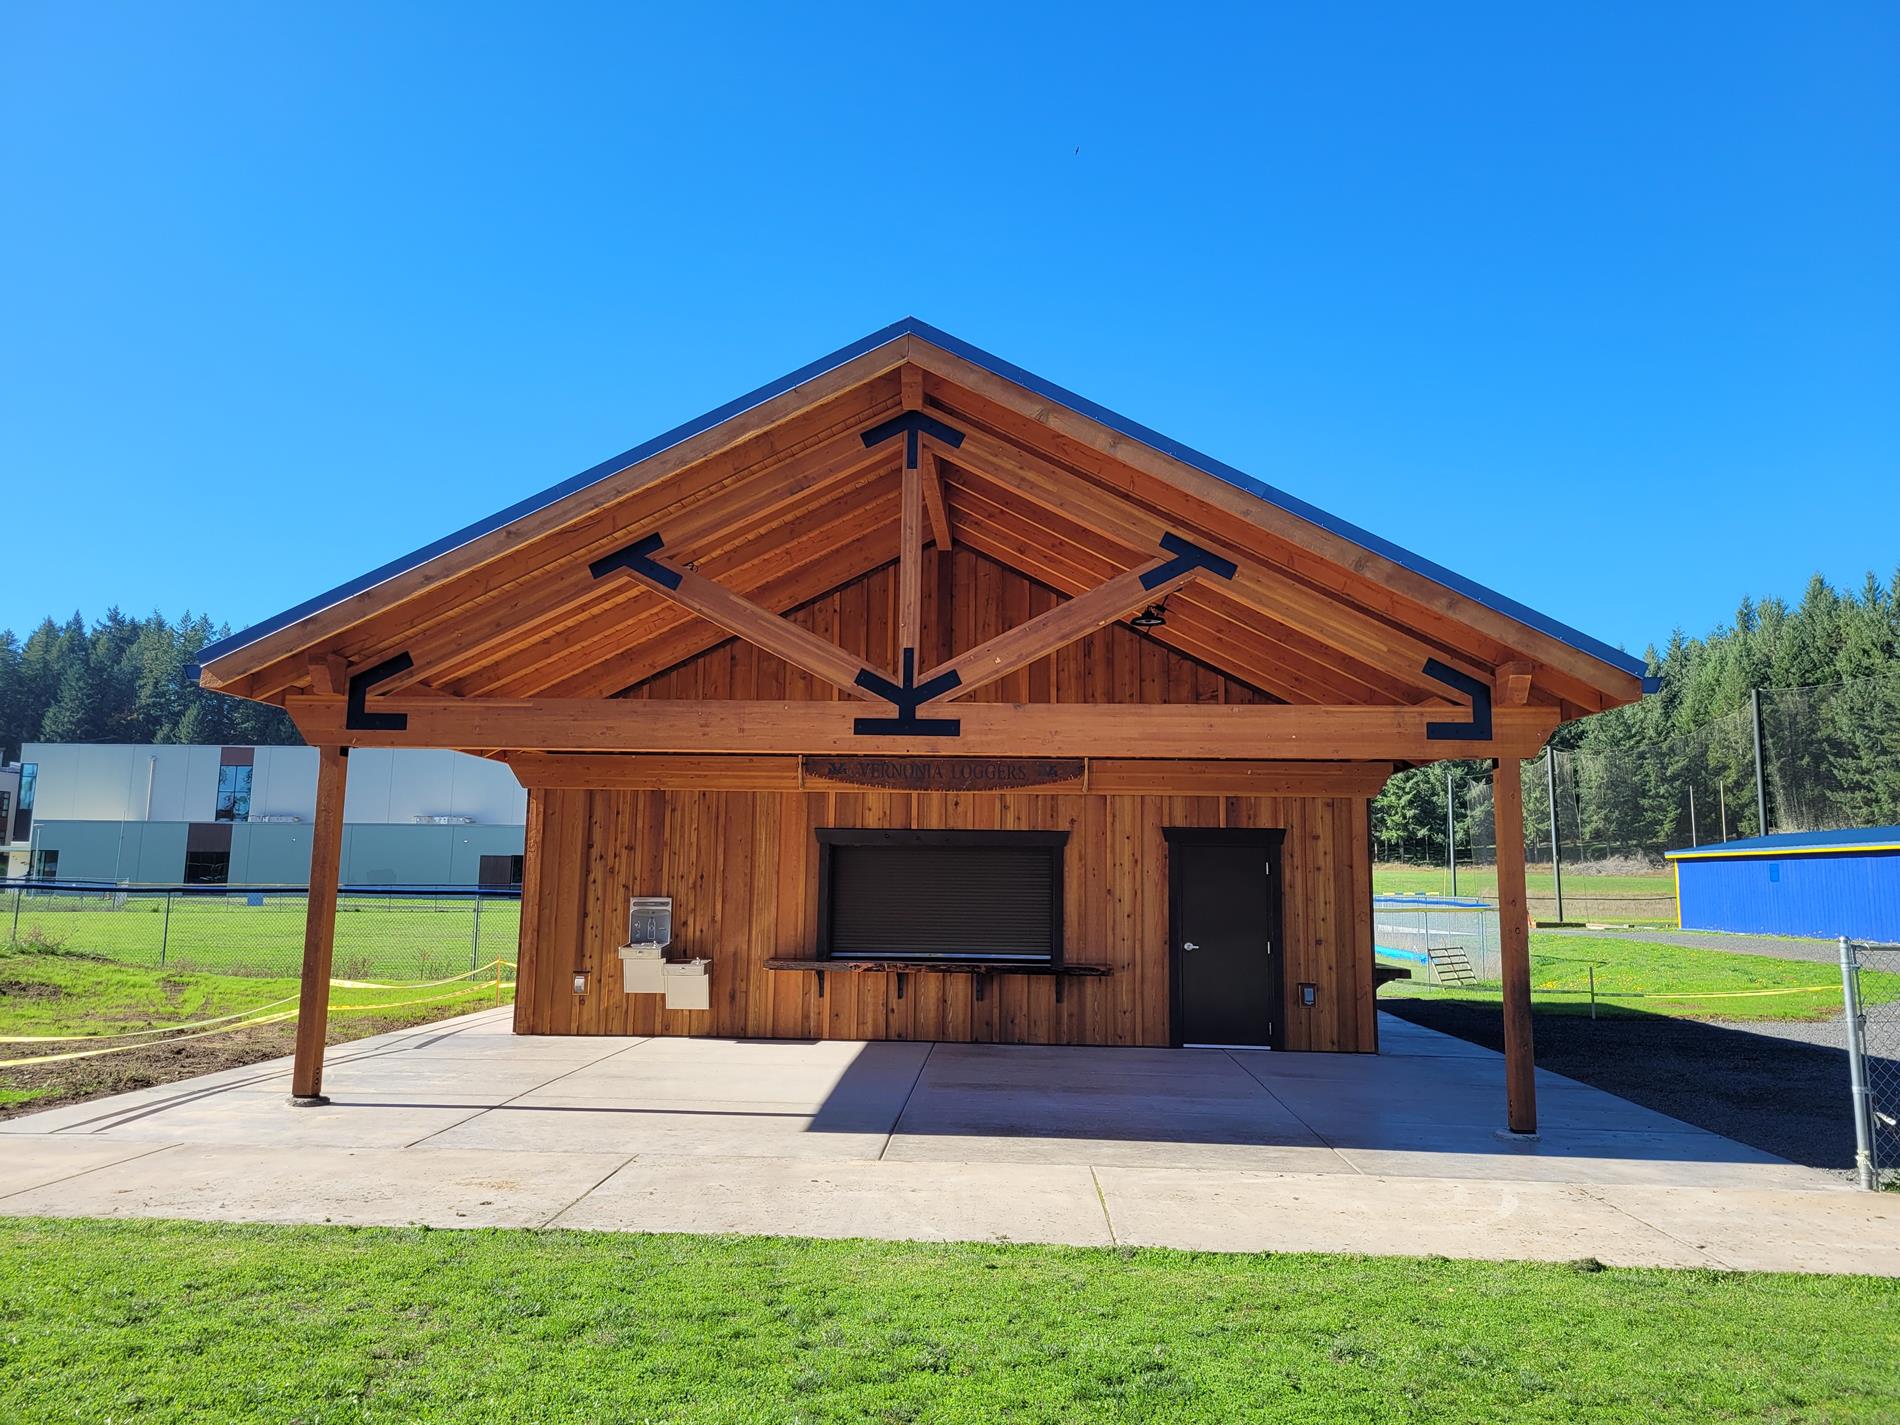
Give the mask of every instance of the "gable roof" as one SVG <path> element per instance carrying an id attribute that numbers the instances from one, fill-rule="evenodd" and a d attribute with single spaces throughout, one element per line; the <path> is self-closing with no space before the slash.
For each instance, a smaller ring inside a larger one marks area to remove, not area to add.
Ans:
<path id="1" fill-rule="evenodd" d="M 646 442 L 245 629 L 204 647 L 198 659 L 206 665 L 310 616 L 603 481 L 854 360 L 908 336 L 918 337 L 987 371 L 1255 497 L 1611 666 L 1641 677 L 1647 672 L 1643 661 L 1381 537 L 917 319 L 909 316 Z"/>
<path id="2" fill-rule="evenodd" d="M 205 686 L 268 700 L 413 652 L 408 668 L 387 687 L 463 697 L 599 697 L 613 694 L 727 635 L 638 580 L 609 589 L 586 578 L 591 562 L 665 529 L 667 556 L 778 613 L 897 558 L 899 430 L 929 443 L 934 542 L 962 542 L 1072 599 L 1183 538 L 1240 561 L 1231 584 L 1178 591 L 1160 640 L 1285 702 L 1418 706 L 1480 682 L 1568 717 L 1631 701 L 1644 690 L 1641 661 L 915 319 L 905 319 L 522 501 L 202 650 L 198 675 Z"/>

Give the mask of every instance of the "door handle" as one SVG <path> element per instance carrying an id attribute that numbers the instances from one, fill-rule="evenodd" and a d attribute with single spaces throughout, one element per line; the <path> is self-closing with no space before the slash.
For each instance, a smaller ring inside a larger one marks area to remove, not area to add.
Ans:
<path id="1" fill-rule="evenodd" d="M 1192 952 L 1200 948 L 1197 943 L 1190 941 L 1184 941 L 1181 948 L 1185 951 Z"/>

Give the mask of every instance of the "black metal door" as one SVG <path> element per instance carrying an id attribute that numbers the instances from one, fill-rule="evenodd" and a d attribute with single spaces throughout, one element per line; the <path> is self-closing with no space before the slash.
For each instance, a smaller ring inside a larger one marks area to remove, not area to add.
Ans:
<path id="1" fill-rule="evenodd" d="M 1282 959 L 1280 941 L 1280 846 L 1283 833 L 1277 831 L 1169 829 L 1173 1037 L 1176 1044 L 1274 1047 L 1279 1043 L 1282 1014 Z"/>

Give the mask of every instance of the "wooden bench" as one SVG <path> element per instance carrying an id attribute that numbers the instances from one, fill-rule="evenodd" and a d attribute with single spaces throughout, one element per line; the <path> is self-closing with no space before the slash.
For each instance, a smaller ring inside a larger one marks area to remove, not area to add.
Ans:
<path id="1" fill-rule="evenodd" d="M 1097 965 L 1052 965 L 1003 960 L 908 960 L 808 959 L 774 958 L 764 962 L 768 970 L 817 974 L 817 995 L 824 997 L 826 973 L 885 973 L 897 975 L 897 998 L 904 998 L 907 975 L 914 973 L 966 974 L 975 976 L 974 998 L 983 1000 L 990 975 L 1009 974 L 1054 978 L 1056 1002 L 1061 1003 L 1067 977 L 1100 977 L 1112 973 L 1108 967 Z"/>

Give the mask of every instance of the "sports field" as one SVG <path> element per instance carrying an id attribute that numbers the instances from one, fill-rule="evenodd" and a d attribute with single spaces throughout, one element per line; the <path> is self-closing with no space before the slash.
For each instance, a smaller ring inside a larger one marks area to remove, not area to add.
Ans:
<path id="1" fill-rule="evenodd" d="M 1587 865 L 1563 868 L 1565 919 L 1665 925 L 1675 923 L 1677 914 L 1674 874 L 1666 869 L 1637 873 L 1622 871 L 1607 872 Z M 1447 896 L 1454 893 L 1448 868 L 1379 862 L 1373 870 L 1374 894 Z M 1556 918 L 1555 877 L 1548 865 L 1527 867 L 1526 886 L 1531 915 L 1536 919 Z M 1496 869 L 1490 865 L 1459 865 L 1457 876 L 1456 895 L 1496 901 L 1497 893 Z"/>

